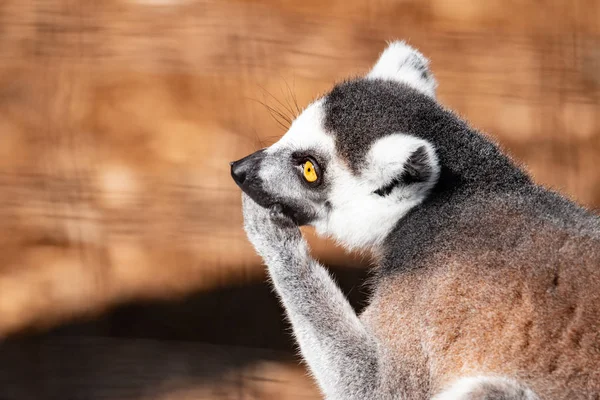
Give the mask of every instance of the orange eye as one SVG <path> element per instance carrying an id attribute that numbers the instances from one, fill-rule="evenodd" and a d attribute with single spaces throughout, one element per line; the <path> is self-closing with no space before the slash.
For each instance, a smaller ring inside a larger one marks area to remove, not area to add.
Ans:
<path id="1" fill-rule="evenodd" d="M 307 160 L 304 164 L 303 171 L 304 178 L 305 178 L 307 182 L 315 182 L 318 178 L 317 173 L 315 169 L 315 167 L 312 162 Z"/>

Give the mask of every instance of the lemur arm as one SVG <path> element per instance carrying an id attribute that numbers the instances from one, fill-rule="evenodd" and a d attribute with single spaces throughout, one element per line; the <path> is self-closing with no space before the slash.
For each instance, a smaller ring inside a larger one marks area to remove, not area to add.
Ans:
<path id="1" fill-rule="evenodd" d="M 308 246 L 297 226 L 276 208 L 269 210 L 261 207 L 243 193 L 243 208 L 245 229 L 251 242 L 268 267 L 270 276 L 290 320 L 302 354 L 325 396 L 332 399 L 367 399 L 372 397 L 376 391 L 378 372 L 376 342 L 363 325 L 343 294 L 323 267 L 309 255 Z"/>

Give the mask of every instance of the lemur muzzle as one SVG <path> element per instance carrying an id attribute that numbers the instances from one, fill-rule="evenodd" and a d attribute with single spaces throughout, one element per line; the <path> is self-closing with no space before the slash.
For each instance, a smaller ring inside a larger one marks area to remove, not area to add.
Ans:
<path id="1" fill-rule="evenodd" d="M 243 190 L 247 189 L 249 179 L 254 175 L 256 175 L 261 161 L 264 157 L 264 149 L 263 149 L 249 155 L 237 161 L 230 162 L 231 170 L 231 176 L 238 186 Z"/>
<path id="2" fill-rule="evenodd" d="M 277 201 L 273 197 L 265 191 L 259 173 L 261 163 L 265 156 L 264 148 L 239 160 L 230 163 L 231 167 L 231 175 L 236 184 L 248 195 L 259 204 L 264 207 L 269 207 Z"/>

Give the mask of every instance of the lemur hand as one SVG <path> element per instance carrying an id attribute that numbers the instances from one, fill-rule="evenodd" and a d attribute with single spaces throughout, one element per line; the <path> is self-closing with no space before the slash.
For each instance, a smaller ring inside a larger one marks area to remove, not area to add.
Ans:
<path id="1" fill-rule="evenodd" d="M 289 261 L 297 255 L 299 250 L 306 249 L 302 235 L 298 226 L 288 217 L 282 213 L 280 207 L 274 206 L 269 209 L 264 208 L 260 206 L 248 196 L 242 192 L 242 204 L 244 220 L 244 227 L 250 241 L 258 253 L 264 260 L 267 265 Z"/>

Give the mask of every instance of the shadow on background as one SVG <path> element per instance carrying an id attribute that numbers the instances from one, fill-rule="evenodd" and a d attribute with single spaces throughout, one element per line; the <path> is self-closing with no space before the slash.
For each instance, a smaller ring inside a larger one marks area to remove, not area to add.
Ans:
<path id="1" fill-rule="evenodd" d="M 290 329 L 275 295 L 267 281 L 241 286 L 231 286 L 192 295 L 176 301 L 155 301 L 137 302 L 119 306 L 94 319 L 73 321 L 46 332 L 22 332 L 6 340 L 0 347 L 0 399 L 7 400 L 161 398 L 161 393 L 179 399 L 188 396 L 175 394 L 193 388 L 193 398 L 229 398 L 237 392 L 241 398 L 253 398 L 252 393 L 258 394 L 263 386 L 284 385 L 300 394 L 311 386 L 295 383 L 292 377 L 277 378 L 277 373 L 265 372 L 265 365 L 273 365 L 280 374 L 286 364 L 297 368 L 300 360 L 294 356 L 295 349 Z M 365 305 L 367 271 L 363 269 L 330 268 L 355 308 L 359 310 Z"/>

